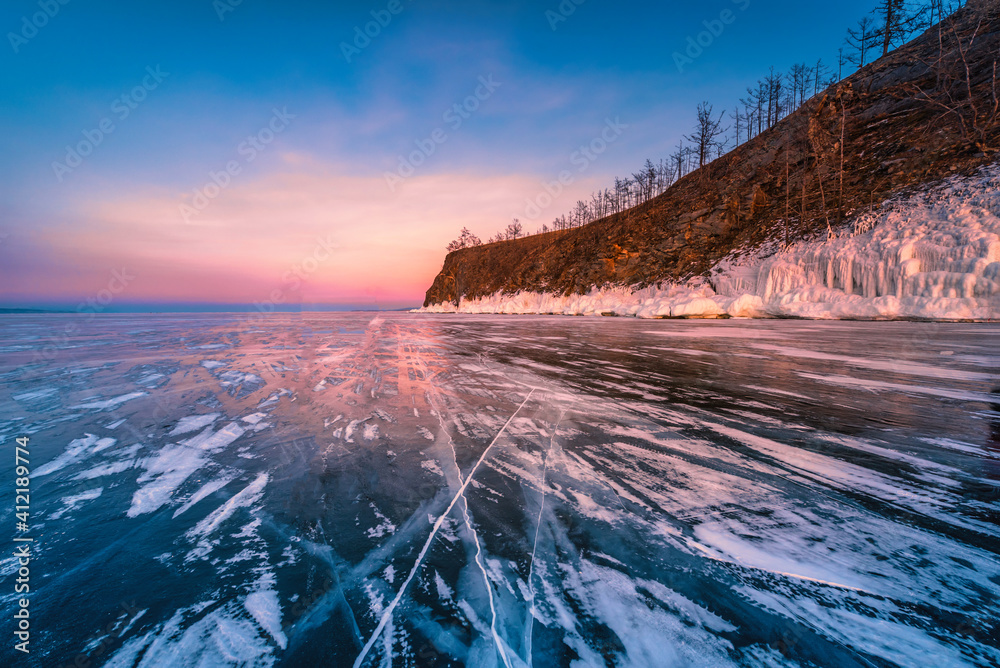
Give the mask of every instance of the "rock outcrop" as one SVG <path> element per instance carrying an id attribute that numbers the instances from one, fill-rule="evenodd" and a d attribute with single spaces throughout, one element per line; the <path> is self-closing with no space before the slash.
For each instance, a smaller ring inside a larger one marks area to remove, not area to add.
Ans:
<path id="1" fill-rule="evenodd" d="M 1000 146 L 1000 124 L 995 105 L 994 65 L 1000 58 L 1000 15 L 994 2 L 970 2 L 967 8 L 893 52 L 825 90 L 771 128 L 703 168 L 684 177 L 663 194 L 642 205 L 578 228 L 450 252 L 426 295 L 425 306 L 527 291 L 557 295 L 583 294 L 605 286 L 649 287 L 702 275 L 734 249 L 774 241 L 795 241 L 834 227 L 854 213 L 952 174 L 970 173 L 995 159 L 995 149 Z M 972 75 L 966 80 L 964 63 Z"/>

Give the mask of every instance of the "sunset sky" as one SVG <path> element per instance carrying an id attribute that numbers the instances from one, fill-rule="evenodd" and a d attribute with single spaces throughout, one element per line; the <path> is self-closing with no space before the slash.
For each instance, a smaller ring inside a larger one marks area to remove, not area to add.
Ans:
<path id="1" fill-rule="evenodd" d="M 518 216 L 530 231 L 571 209 L 577 199 L 652 160 L 666 157 L 692 124 L 697 103 L 706 99 L 726 109 L 771 65 L 783 70 L 794 62 L 834 61 L 845 31 L 875 3 L 857 0 L 834 3 L 751 0 L 693 2 L 581 2 L 508 2 L 409 1 L 321 2 L 245 0 L 134 2 L 15 0 L 0 9 L 3 103 L 0 115 L 0 307 L 53 305 L 68 308 L 99 298 L 103 310 L 254 303 L 397 307 L 418 305 L 444 259 L 444 247 L 464 225 L 485 239 Z M 679 69 L 673 57 L 725 9 L 735 17 L 699 56 Z M 563 169 L 572 169 L 575 182 L 533 221 L 525 214 L 526 203 Z M 575 150 L 599 136 L 610 118 L 628 127 L 581 172 L 570 160 Z M 419 147 L 433 147 L 406 178 L 386 179 Z M 379 17 L 384 23 L 366 45 L 355 32 Z"/>

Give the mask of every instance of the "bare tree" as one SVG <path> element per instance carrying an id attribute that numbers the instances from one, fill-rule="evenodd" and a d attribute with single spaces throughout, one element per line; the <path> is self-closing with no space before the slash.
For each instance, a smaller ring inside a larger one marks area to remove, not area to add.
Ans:
<path id="1" fill-rule="evenodd" d="M 902 44 L 917 24 L 920 12 L 911 11 L 904 0 L 880 0 L 875 10 L 879 23 L 876 35 L 882 46 L 882 56 L 887 55 L 892 48 Z"/>
<path id="2" fill-rule="evenodd" d="M 624 193 L 626 186 L 624 182 L 619 177 L 615 177 L 613 208 L 615 213 L 620 213 L 624 207 Z"/>
<path id="3" fill-rule="evenodd" d="M 926 90 L 916 85 L 912 86 L 916 98 L 941 110 L 943 117 L 956 118 L 963 138 L 974 143 L 982 153 L 995 153 L 997 148 L 988 144 L 988 133 L 1000 120 L 1000 100 L 997 88 L 997 60 L 993 59 L 987 91 L 974 91 L 973 76 L 968 57 L 982 29 L 981 20 L 966 42 L 956 28 L 953 21 L 949 20 L 950 38 L 954 38 L 955 46 L 945 51 L 943 45 L 937 60 L 930 65 L 937 77 L 937 84 L 933 90 Z"/>
<path id="4" fill-rule="evenodd" d="M 670 157 L 671 162 L 676 168 L 676 179 L 679 180 L 684 177 L 684 161 L 687 149 L 683 146 L 683 141 L 680 141 L 677 150 Z"/>
<path id="5" fill-rule="evenodd" d="M 650 159 L 647 158 L 643 166 L 642 172 L 645 180 L 645 199 L 648 200 L 654 198 L 654 193 L 657 171 L 655 166 Z"/>
<path id="6" fill-rule="evenodd" d="M 626 177 L 621 181 L 622 189 L 622 210 L 628 209 L 632 206 L 633 182 L 630 178 Z"/>
<path id="7" fill-rule="evenodd" d="M 523 235 L 523 228 L 518 218 L 514 218 L 511 224 L 508 225 L 505 232 L 505 236 L 507 240 L 514 240 Z"/>
<path id="8" fill-rule="evenodd" d="M 471 233 L 468 229 L 463 227 L 460 236 L 460 240 L 464 243 L 465 247 L 473 247 L 481 245 L 482 241 L 475 234 Z"/>
<path id="9" fill-rule="evenodd" d="M 767 127 L 770 128 L 780 120 L 783 108 L 781 102 L 784 77 L 772 67 L 768 75 L 763 81 L 764 88 L 766 92 L 767 106 Z"/>
<path id="10" fill-rule="evenodd" d="M 463 227 L 459 236 L 457 239 L 449 243 L 447 247 L 448 252 L 454 252 L 454 251 L 481 245 L 482 241 L 466 227 Z"/>
<path id="11" fill-rule="evenodd" d="M 789 108 L 796 108 L 801 105 L 804 100 L 806 88 L 811 79 L 811 70 L 804 64 L 794 64 L 791 68 L 787 76 L 787 80 L 789 84 L 790 101 Z"/>
<path id="12" fill-rule="evenodd" d="M 942 20 L 944 11 L 943 0 L 931 0 L 922 7 L 922 13 L 926 21 L 926 26 L 929 28 L 934 26 L 936 22 Z"/>
<path id="13" fill-rule="evenodd" d="M 814 80 L 813 95 L 818 94 L 830 81 L 831 74 L 829 68 L 823 63 L 822 59 L 819 59 L 813 69 Z"/>
<path id="14" fill-rule="evenodd" d="M 684 138 L 695 145 L 694 150 L 698 157 L 699 167 L 704 167 L 709 160 L 713 148 L 719 145 L 719 138 L 726 130 L 722 125 L 723 111 L 716 120 L 713 116 L 713 106 L 706 101 L 698 105 L 696 130 L 690 135 Z"/>
<path id="15" fill-rule="evenodd" d="M 738 107 L 734 111 L 730 113 L 730 117 L 733 121 L 734 135 L 735 139 L 734 146 L 739 147 L 742 139 L 741 128 L 741 124 L 743 120 L 743 116 Z"/>
<path id="16" fill-rule="evenodd" d="M 867 60 L 870 50 L 875 47 L 878 36 L 875 22 L 870 16 L 866 16 L 857 23 L 856 28 L 848 29 L 848 33 L 844 43 L 848 48 L 847 60 L 857 68 L 862 68 L 867 64 Z"/>
<path id="17" fill-rule="evenodd" d="M 841 97 L 841 119 L 839 149 L 839 184 L 837 223 L 842 223 L 844 212 L 844 178 L 845 156 L 846 129 L 847 113 L 846 101 Z"/>

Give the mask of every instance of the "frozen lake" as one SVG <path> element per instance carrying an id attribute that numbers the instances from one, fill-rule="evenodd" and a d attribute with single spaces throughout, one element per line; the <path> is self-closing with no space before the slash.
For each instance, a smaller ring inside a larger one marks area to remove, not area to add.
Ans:
<path id="1" fill-rule="evenodd" d="M 281 315 L 252 320 L 240 315 L 3 316 L 0 320 L 0 440 L 10 454 L 15 437 L 29 436 L 31 454 L 32 654 L 25 664 L 9 635 L 0 651 L 2 665 L 181 666 L 936 666 L 994 666 L 1000 654 L 1000 325 L 781 321 L 649 321 L 603 318 L 356 314 Z M 12 454 L 4 465 L 3 618 L 16 610 Z"/>

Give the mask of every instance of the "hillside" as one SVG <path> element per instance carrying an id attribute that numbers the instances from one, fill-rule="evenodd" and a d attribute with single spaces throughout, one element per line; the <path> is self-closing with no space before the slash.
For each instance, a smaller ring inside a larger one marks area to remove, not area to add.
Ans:
<path id="1" fill-rule="evenodd" d="M 995 159 L 1000 136 L 995 93 L 995 63 L 1000 57 L 1000 13 L 995 2 L 972 2 L 948 21 L 827 89 L 767 131 L 701 169 L 684 177 L 661 195 L 640 206 L 577 228 L 451 252 L 426 295 L 425 307 L 518 293 L 544 294 L 568 297 L 614 286 L 626 286 L 633 291 L 714 275 L 711 270 L 735 251 L 818 238 L 887 200 L 918 192 L 951 175 L 971 175 Z"/>

